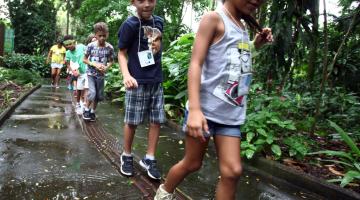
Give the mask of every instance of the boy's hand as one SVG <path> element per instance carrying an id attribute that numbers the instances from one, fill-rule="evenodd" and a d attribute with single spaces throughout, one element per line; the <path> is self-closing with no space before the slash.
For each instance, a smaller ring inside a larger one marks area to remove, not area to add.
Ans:
<path id="1" fill-rule="evenodd" d="M 137 83 L 136 79 L 135 79 L 130 75 L 126 75 L 128 76 L 124 76 L 124 78 L 123 82 L 126 88 L 127 89 L 136 88 L 138 87 L 138 83 Z"/>
<path id="2" fill-rule="evenodd" d="M 273 42 L 273 37 L 272 32 L 270 28 L 264 28 L 261 33 L 257 33 L 255 36 L 254 43 L 255 48 L 257 49 L 261 48 L 264 44 Z"/>
<path id="3" fill-rule="evenodd" d="M 206 142 L 206 139 L 203 132 L 208 133 L 209 130 L 208 129 L 207 121 L 201 110 L 189 110 L 189 114 L 187 122 L 188 135 L 192 137 L 196 138 L 203 142 Z"/>

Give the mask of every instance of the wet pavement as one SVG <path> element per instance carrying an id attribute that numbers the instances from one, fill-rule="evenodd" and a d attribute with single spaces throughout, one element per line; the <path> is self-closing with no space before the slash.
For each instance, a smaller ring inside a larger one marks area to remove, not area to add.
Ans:
<path id="1" fill-rule="evenodd" d="M 129 179 L 119 175 L 118 171 L 111 165 L 119 161 L 109 162 L 96 148 L 105 154 L 101 147 L 103 143 L 96 144 L 91 135 L 83 133 L 84 124 L 79 122 L 74 112 L 69 93 L 65 88 L 55 89 L 48 87 L 42 87 L 27 98 L 15 111 L 10 118 L 0 127 L 0 199 L 144 199 L 143 192 L 139 190 L 135 179 Z M 238 185 L 237 199 L 254 200 L 271 200 L 326 199 L 311 192 L 307 191 L 268 173 L 245 163 L 245 170 Z M 213 199 L 216 184 L 219 177 L 216 156 L 212 142 L 205 157 L 202 169 L 186 178 L 178 188 L 195 200 Z M 84 125 L 93 130 L 92 134 L 99 132 L 106 133 L 111 135 L 101 135 L 103 142 L 110 141 L 106 138 L 116 138 L 115 149 L 122 144 L 123 114 L 120 106 L 105 102 L 100 104 L 97 110 L 98 123 L 104 127 L 104 131 L 92 124 Z M 161 129 L 161 134 L 156 156 L 159 162 L 159 167 L 165 176 L 170 167 L 182 158 L 184 150 L 183 135 L 164 125 Z M 142 125 L 138 127 L 133 147 L 134 153 L 141 158 L 146 151 L 148 126 Z M 156 188 L 150 188 L 153 192 Z"/>
<path id="2" fill-rule="evenodd" d="M 95 147 L 82 132 L 71 104 L 71 98 L 65 88 L 55 89 L 48 87 L 42 87 L 29 96 L 15 111 L 12 116 L 0 127 L 0 199 L 106 199 L 142 199 L 141 193 L 133 186 L 129 179 L 121 176 Z"/>

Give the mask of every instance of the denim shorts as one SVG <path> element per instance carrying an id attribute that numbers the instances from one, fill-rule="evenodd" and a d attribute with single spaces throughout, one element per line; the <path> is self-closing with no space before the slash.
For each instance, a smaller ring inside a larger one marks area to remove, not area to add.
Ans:
<path id="1" fill-rule="evenodd" d="M 126 124 L 137 125 L 143 122 L 147 117 L 151 123 L 160 124 L 165 122 L 166 120 L 164 108 L 164 98 L 162 85 L 159 83 L 157 84 L 139 84 L 137 88 L 127 89 L 125 96 L 125 116 L 124 121 Z"/>
<path id="2" fill-rule="evenodd" d="M 240 125 L 226 125 L 217 123 L 207 119 L 208 126 L 209 130 L 211 136 L 221 135 L 224 136 L 237 137 L 241 138 L 241 136 Z"/>

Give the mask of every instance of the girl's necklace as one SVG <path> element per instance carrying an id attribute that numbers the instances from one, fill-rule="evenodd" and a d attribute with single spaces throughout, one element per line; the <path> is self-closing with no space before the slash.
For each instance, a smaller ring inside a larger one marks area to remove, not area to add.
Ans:
<path id="1" fill-rule="evenodd" d="M 223 8 L 225 12 L 226 12 L 229 17 L 230 15 L 230 17 L 235 24 L 241 28 L 244 29 L 243 24 L 240 23 L 240 21 L 236 20 L 233 16 L 227 9 L 225 6 Z"/>

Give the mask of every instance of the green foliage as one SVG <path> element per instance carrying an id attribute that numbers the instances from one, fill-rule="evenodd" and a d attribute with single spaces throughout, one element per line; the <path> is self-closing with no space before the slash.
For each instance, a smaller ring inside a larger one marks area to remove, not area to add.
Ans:
<path id="1" fill-rule="evenodd" d="M 165 101 L 166 102 L 165 109 L 168 115 L 172 118 L 179 121 L 181 116 L 183 116 L 183 110 L 187 97 L 187 73 L 190 61 L 192 46 L 194 39 L 194 34 L 185 34 L 180 37 L 175 41 L 171 43 L 167 51 L 164 52 L 163 57 L 163 70 L 166 78 L 163 84 L 164 87 Z"/>
<path id="2" fill-rule="evenodd" d="M 335 123 L 331 121 L 329 121 L 331 127 L 332 127 L 340 134 L 343 141 L 347 144 L 350 149 L 350 152 L 343 151 L 323 150 L 317 152 L 309 153 L 309 155 L 324 154 L 331 157 L 335 157 L 335 159 L 331 160 L 319 160 L 325 162 L 330 162 L 334 163 L 339 164 L 344 168 L 345 174 L 342 179 L 334 179 L 329 181 L 332 182 L 341 182 L 339 186 L 344 187 L 356 179 L 360 180 L 360 151 L 355 142 L 349 137 L 348 133 L 347 133 Z"/>
<path id="3" fill-rule="evenodd" d="M 45 53 L 50 47 L 56 39 L 56 11 L 52 0 L 44 0 L 40 1 L 30 0 L 5 0 L 8 4 L 11 22 L 15 32 L 15 51 L 20 53 L 33 54 L 38 54 Z"/>
<path id="4" fill-rule="evenodd" d="M 23 85 L 30 84 L 32 85 L 39 84 L 39 81 L 41 78 L 39 74 L 33 71 L 25 69 L 11 69 L 1 68 L 0 66 L 0 82 L 8 82 L 10 81 L 15 83 L 18 85 Z"/>
<path id="5" fill-rule="evenodd" d="M 105 87 L 104 91 L 112 100 L 112 102 L 115 102 L 124 103 L 125 97 L 125 87 L 123 83 L 123 80 L 118 64 L 115 64 L 107 71 L 105 81 Z"/>
<path id="6" fill-rule="evenodd" d="M 270 152 L 277 158 L 281 158 L 282 151 L 279 145 L 282 142 L 278 141 L 286 134 L 288 134 L 296 130 L 295 124 L 292 120 L 286 119 L 291 109 L 291 101 L 275 95 L 267 95 L 261 91 L 259 83 L 252 86 L 250 95 L 251 99 L 249 103 L 249 109 L 246 123 L 242 127 L 242 132 L 247 134 L 246 140 L 242 142 L 241 146 L 243 155 L 250 159 L 257 152 L 263 151 Z"/>
<path id="7" fill-rule="evenodd" d="M 11 54 L 0 58 L 2 63 L 4 67 L 11 69 L 25 69 L 33 71 L 37 73 L 42 77 L 50 77 L 50 69 L 51 69 L 50 65 L 45 64 L 46 58 L 47 57 L 41 56 L 36 56 L 25 54 Z"/>
<path id="8" fill-rule="evenodd" d="M 303 135 L 293 135 L 284 139 L 284 144 L 286 144 L 289 148 L 289 156 L 292 157 L 296 157 L 296 159 L 301 160 L 311 151 L 311 146 L 313 143 L 310 139 Z"/>
<path id="9" fill-rule="evenodd" d="M 343 127 L 347 126 L 349 131 L 353 132 L 354 136 L 360 139 L 360 124 L 358 123 L 360 120 L 360 101 L 358 96 L 353 93 L 349 93 L 342 88 L 338 87 L 331 89 L 327 89 L 323 95 L 323 100 L 321 103 L 322 123 L 321 127 L 327 127 L 327 123 L 325 119 L 331 120 Z"/>

